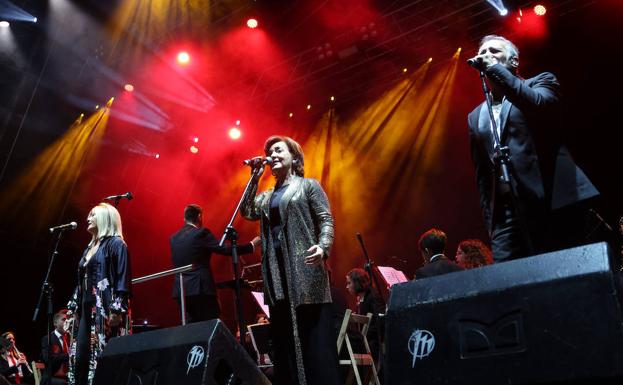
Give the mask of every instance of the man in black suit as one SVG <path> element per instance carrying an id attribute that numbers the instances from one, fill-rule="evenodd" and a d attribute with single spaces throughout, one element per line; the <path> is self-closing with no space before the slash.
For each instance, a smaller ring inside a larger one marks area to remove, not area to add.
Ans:
<path id="1" fill-rule="evenodd" d="M 215 253 L 225 255 L 231 255 L 232 250 L 230 246 L 219 247 L 217 238 L 207 229 L 202 227 L 202 207 L 192 204 L 185 207 L 184 214 L 185 225 L 170 238 L 171 256 L 174 267 L 180 267 L 191 264 L 195 265 L 192 271 L 183 273 L 185 296 L 185 303 L 188 323 L 218 318 L 220 314 L 220 307 L 218 301 L 215 284 L 210 264 L 211 254 Z M 255 237 L 252 242 L 238 246 L 238 255 L 252 253 L 256 246 L 260 246 L 260 237 Z M 173 296 L 179 302 L 180 295 L 179 274 L 176 274 L 173 289 Z"/>
<path id="2" fill-rule="evenodd" d="M 500 181 L 500 169 L 497 163 L 491 122 L 486 103 L 480 105 L 469 114 L 468 120 L 471 150 L 485 223 L 491 237 L 494 260 L 501 261 L 576 245 L 584 241 L 586 217 L 589 212 L 587 199 L 598 196 L 598 192 L 585 175 L 574 163 L 568 151 L 562 144 L 560 85 L 554 75 L 546 72 L 529 79 L 518 77 L 519 53 L 515 45 L 503 37 L 491 35 L 483 38 L 473 65 L 478 69 L 484 71 L 491 89 L 493 111 L 501 146 L 509 148 L 511 181 L 517 193 L 517 199 L 513 202 L 509 187 Z"/>
<path id="3" fill-rule="evenodd" d="M 51 346 L 50 355 L 50 362 L 47 362 L 48 348 L 48 337 L 44 336 L 41 341 L 42 357 L 47 367 L 51 367 L 52 385 L 63 384 L 67 384 L 68 360 L 69 336 L 65 329 L 65 325 L 67 318 L 66 309 L 56 313 L 53 318 L 54 330 L 50 335 Z M 45 370 L 42 374 L 47 378 L 47 373 Z M 45 381 L 48 385 L 50 382 Z"/>
<path id="4" fill-rule="evenodd" d="M 418 244 L 420 252 L 424 260 L 424 265 L 415 271 L 415 279 L 419 279 L 464 270 L 462 267 L 451 261 L 444 255 L 447 239 L 446 235 L 443 231 L 433 228 L 424 233 L 420 238 Z"/>

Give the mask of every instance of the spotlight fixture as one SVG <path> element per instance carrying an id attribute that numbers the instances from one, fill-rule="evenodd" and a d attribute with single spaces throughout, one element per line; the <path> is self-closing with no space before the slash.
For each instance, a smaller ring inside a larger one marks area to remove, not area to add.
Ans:
<path id="1" fill-rule="evenodd" d="M 537 16 L 542 16 L 546 14 L 547 10 L 545 6 L 544 5 L 538 4 L 533 8 L 534 12 Z"/>
<path id="2" fill-rule="evenodd" d="M 509 13 L 507 9 L 504 5 L 502 0 L 487 0 L 488 3 L 496 9 L 501 16 L 505 16 Z"/>
<path id="3" fill-rule="evenodd" d="M 194 137 L 193 140 L 194 143 L 198 143 L 199 139 L 198 137 Z"/>
<path id="4" fill-rule="evenodd" d="M 198 147 L 197 147 L 193 145 L 193 146 L 190 147 L 190 152 L 194 154 L 198 153 L 199 150 Z"/>
<path id="5" fill-rule="evenodd" d="M 309 103 L 306 107 L 307 110 L 310 110 L 311 109 L 311 105 Z"/>
<path id="6" fill-rule="evenodd" d="M 240 120 L 236 120 L 235 124 L 237 125 L 235 126 L 240 126 L 241 122 Z"/>
<path id="7" fill-rule="evenodd" d="M 6 28 L 10 26 L 9 22 L 4 20 L 2 21 L 0 21 L 0 27 Z"/>
<path id="8" fill-rule="evenodd" d="M 288 116 L 291 118 L 292 118 L 294 114 L 291 112 L 290 112 Z"/>
<path id="9" fill-rule="evenodd" d="M 134 91 L 134 87 L 133 85 L 128 83 L 129 84 L 125 84 L 124 89 L 128 92 L 132 92 Z"/>
<path id="10" fill-rule="evenodd" d="M 331 102 L 335 101 L 335 97 L 333 96 L 331 96 L 330 99 Z"/>
<path id="11" fill-rule="evenodd" d="M 187 51 L 182 51 L 178 53 L 177 58 L 178 63 L 183 65 L 187 65 L 190 61 L 190 56 Z"/>
<path id="12" fill-rule="evenodd" d="M 258 27 L 258 21 L 256 19 L 252 18 L 251 18 L 247 20 L 247 27 L 254 29 Z"/>
<path id="13" fill-rule="evenodd" d="M 236 140 L 240 138 L 241 136 L 241 131 L 240 129 L 236 127 L 231 127 L 228 133 L 230 138 L 234 140 Z"/>
<path id="14" fill-rule="evenodd" d="M 153 156 L 157 159 L 159 159 L 160 155 L 160 154 L 157 153 Z"/>

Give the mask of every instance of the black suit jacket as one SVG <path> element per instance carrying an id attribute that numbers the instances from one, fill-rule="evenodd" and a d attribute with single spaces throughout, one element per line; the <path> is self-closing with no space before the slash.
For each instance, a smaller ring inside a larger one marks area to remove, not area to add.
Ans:
<path id="1" fill-rule="evenodd" d="M 461 271 L 465 269 L 464 268 L 451 261 L 445 256 L 442 256 L 437 258 L 416 270 L 415 275 L 415 279 L 425 278 L 449 273 L 457 271 Z"/>
<path id="2" fill-rule="evenodd" d="M 211 255 L 213 252 L 218 254 L 227 255 L 231 255 L 232 250 L 230 246 L 219 247 L 218 241 L 212 233 L 207 228 L 197 228 L 191 225 L 185 224 L 178 232 L 171 236 L 170 241 L 172 262 L 175 267 L 181 267 L 190 264 L 196 265 L 194 269 L 183 274 L 184 278 L 185 290 L 186 296 L 195 295 L 216 295 L 216 286 L 214 281 L 210 263 Z M 238 255 L 253 253 L 253 247 L 251 243 L 238 246 Z M 173 297 L 178 299 L 180 295 L 179 284 L 179 274 L 176 274 L 173 289 Z"/>
<path id="3" fill-rule="evenodd" d="M 64 363 L 68 363 L 68 353 L 63 353 L 63 349 L 58 337 L 53 331 L 50 335 L 51 335 L 51 343 L 52 348 L 50 352 L 51 372 L 53 376 L 61 367 Z M 41 342 L 41 347 L 42 357 L 43 361 L 47 363 L 48 340 L 47 336 L 43 336 Z"/>
<path id="4" fill-rule="evenodd" d="M 560 86 L 555 76 L 550 73 L 542 73 L 530 79 L 522 79 L 514 75 L 502 65 L 496 64 L 486 70 L 487 77 L 501 89 L 505 97 L 500 114 L 501 146 L 509 146 L 511 157 L 511 169 L 520 200 L 526 215 L 531 219 L 537 218 L 549 212 L 598 195 L 597 191 L 580 168 L 576 166 L 568 151 L 562 144 Z M 481 198 L 481 206 L 487 229 L 492 233 L 496 192 L 496 172 L 493 159 L 494 150 L 489 117 L 485 102 L 469 113 L 468 120 L 472 158 L 475 168 L 478 187 Z"/>

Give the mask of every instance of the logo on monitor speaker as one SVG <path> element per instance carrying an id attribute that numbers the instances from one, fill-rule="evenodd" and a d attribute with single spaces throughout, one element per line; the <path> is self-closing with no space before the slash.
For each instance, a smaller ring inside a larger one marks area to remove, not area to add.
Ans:
<path id="1" fill-rule="evenodd" d="M 432 333 L 426 330 L 416 329 L 411 335 L 408 342 L 408 347 L 409 351 L 412 355 L 412 368 L 414 368 L 417 359 L 422 359 L 430 355 L 433 350 L 435 346 L 435 339 Z"/>
<path id="2" fill-rule="evenodd" d="M 188 363 L 187 376 L 190 370 L 200 365 L 204 359 L 205 353 L 203 347 L 198 345 L 192 347 L 187 356 L 187 365 Z"/>

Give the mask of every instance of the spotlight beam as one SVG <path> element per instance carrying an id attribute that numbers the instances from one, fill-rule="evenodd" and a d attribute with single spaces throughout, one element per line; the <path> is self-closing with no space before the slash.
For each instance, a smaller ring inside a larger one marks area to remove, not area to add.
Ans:
<path id="1" fill-rule="evenodd" d="M 13 4 L 7 0 L 0 0 L 0 19 L 7 20 L 21 21 L 28 22 L 37 23 L 37 17 L 27 12 L 21 8 Z"/>
<path id="2" fill-rule="evenodd" d="M 497 10 L 500 14 L 500 15 L 504 16 L 509 13 L 508 12 L 507 8 L 504 5 L 502 0 L 487 0 L 487 2 Z"/>

